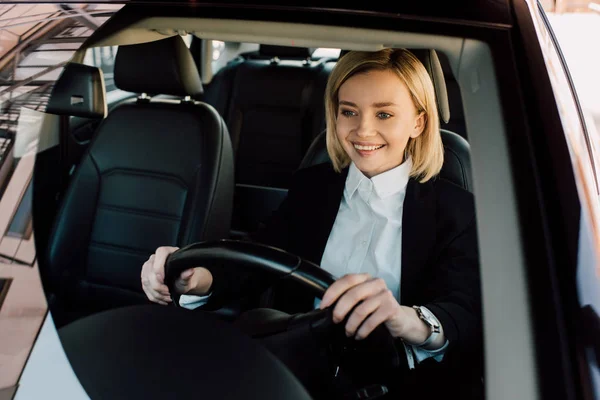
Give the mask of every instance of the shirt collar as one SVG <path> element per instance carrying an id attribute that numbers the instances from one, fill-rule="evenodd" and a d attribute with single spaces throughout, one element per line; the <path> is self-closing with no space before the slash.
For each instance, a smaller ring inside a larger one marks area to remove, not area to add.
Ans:
<path id="1" fill-rule="evenodd" d="M 410 172 L 412 168 L 412 159 L 409 157 L 404 163 L 392 169 L 378 175 L 370 179 L 378 196 L 382 199 L 402 191 L 406 188 L 410 176 Z M 345 188 L 348 198 L 352 198 L 363 180 L 370 180 L 352 163 L 351 163 L 346 181 Z"/>

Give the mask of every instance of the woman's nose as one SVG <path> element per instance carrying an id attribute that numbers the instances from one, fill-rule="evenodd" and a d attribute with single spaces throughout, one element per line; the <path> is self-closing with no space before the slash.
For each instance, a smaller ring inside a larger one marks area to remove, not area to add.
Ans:
<path id="1" fill-rule="evenodd" d="M 367 137 L 372 136 L 375 134 L 375 130 L 373 125 L 371 121 L 370 122 L 368 118 L 360 118 L 360 120 L 356 128 L 356 132 L 357 136 L 362 137 Z"/>

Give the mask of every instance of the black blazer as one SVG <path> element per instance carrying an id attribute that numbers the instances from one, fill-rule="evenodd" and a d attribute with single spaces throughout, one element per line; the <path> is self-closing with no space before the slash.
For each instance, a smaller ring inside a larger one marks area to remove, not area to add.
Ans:
<path id="1" fill-rule="evenodd" d="M 428 364 L 445 364 L 448 371 L 458 367 L 462 371 L 466 362 L 473 368 L 481 356 L 481 317 L 478 251 L 473 194 L 443 179 L 436 178 L 422 184 L 413 179 L 409 180 L 404 203 L 402 230 L 401 298 L 400 303 L 407 306 L 424 305 L 430 309 L 441 322 L 446 336 L 450 342 L 442 363 L 432 361 Z M 252 240 L 286 250 L 319 265 L 342 199 L 348 168 L 339 173 L 335 172 L 330 164 L 325 163 L 296 172 L 286 198 L 276 213 L 252 236 Z M 314 299 L 290 288 L 281 289 L 275 288 L 274 307 L 291 313 L 310 311 Z M 249 278 L 242 273 L 235 276 L 214 276 L 213 297 L 220 298 L 223 292 L 236 291 Z M 474 374 L 482 375 L 480 370 Z"/>

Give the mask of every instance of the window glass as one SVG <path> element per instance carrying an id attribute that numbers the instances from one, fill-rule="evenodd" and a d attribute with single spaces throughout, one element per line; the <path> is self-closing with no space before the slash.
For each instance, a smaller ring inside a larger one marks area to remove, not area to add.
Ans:
<path id="1" fill-rule="evenodd" d="M 246 55 L 259 52 L 260 45 L 255 43 L 249 43 L 227 42 L 216 40 L 211 40 L 210 43 L 212 50 L 212 71 L 214 75 L 229 62 L 242 55 Z M 312 53 L 312 59 L 329 58 L 338 58 L 341 52 L 341 49 L 329 48 L 316 48 Z"/>
<path id="2" fill-rule="evenodd" d="M 101 69 L 103 73 L 107 92 L 117 89 L 114 83 L 114 65 L 118 47 L 116 46 L 92 48 L 87 50 L 84 60 L 84 64 L 97 67 Z"/>
<path id="3" fill-rule="evenodd" d="M 600 372 L 597 359 L 593 352 L 599 352 L 598 330 L 600 326 L 600 256 L 600 204 L 598 196 L 597 181 L 594 173 L 596 152 L 594 139 L 587 135 L 594 131 L 590 124 L 590 119 L 580 107 L 575 89 L 571 82 L 566 64 L 562 58 L 561 51 L 542 8 L 533 7 L 534 19 L 557 103 L 570 154 L 581 204 L 580 228 L 578 246 L 577 278 L 578 298 L 581 309 L 577 316 L 583 354 L 579 354 L 583 360 L 587 360 L 589 367 L 588 373 L 592 380 L 593 390 L 600 397 Z"/>

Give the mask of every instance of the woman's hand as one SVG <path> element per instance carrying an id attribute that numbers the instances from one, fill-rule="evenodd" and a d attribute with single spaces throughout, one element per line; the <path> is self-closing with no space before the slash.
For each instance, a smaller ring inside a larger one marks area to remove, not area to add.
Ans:
<path id="1" fill-rule="evenodd" d="M 352 311 L 346 323 L 345 330 L 348 337 L 353 336 L 358 340 L 366 338 L 376 327 L 383 323 L 387 328 L 393 337 L 399 337 L 411 343 L 421 343 L 426 340 L 430 333 L 429 329 L 412 308 L 400 305 L 388 288 L 384 280 L 380 278 L 374 278 L 367 274 L 350 274 L 344 276 L 333 283 L 324 294 L 320 306 L 321 310 L 328 307 L 337 301 L 333 314 L 334 323 L 338 323 L 344 320 L 348 314 Z"/>
<path id="2" fill-rule="evenodd" d="M 164 267 L 168 256 L 179 249 L 178 247 L 163 246 L 157 249 L 155 253 L 144 263 L 141 273 L 142 288 L 150 301 L 155 302 L 159 304 L 166 305 L 172 301 L 170 295 L 169 289 L 164 283 Z M 200 267 L 184 270 L 174 282 L 175 289 L 178 294 L 186 294 L 205 295 L 209 290 L 212 283 L 212 275 L 207 269 Z"/>

